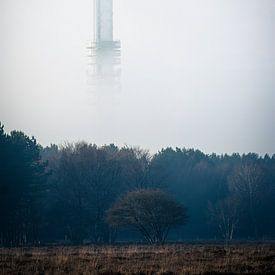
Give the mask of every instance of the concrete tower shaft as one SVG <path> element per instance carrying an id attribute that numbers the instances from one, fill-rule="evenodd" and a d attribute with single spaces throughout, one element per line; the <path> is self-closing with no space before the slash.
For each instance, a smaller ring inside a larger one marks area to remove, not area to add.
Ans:
<path id="1" fill-rule="evenodd" d="M 113 0 L 94 0 L 94 41 L 97 42 L 108 42 L 113 41 Z"/>
<path id="2" fill-rule="evenodd" d="M 94 6 L 94 35 L 93 40 L 88 48 L 90 49 L 90 53 L 91 61 L 89 70 L 89 74 L 92 80 L 92 84 L 95 88 L 95 90 L 110 90 L 117 89 L 120 85 L 120 41 L 115 41 L 113 37 L 113 0 L 93 0 Z"/>

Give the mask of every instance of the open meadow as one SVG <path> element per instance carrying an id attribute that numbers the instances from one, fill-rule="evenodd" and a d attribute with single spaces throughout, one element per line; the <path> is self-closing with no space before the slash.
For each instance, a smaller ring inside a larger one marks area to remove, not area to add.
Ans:
<path id="1" fill-rule="evenodd" d="M 138 245 L 120 246 L 95 246 L 61 247 L 25 248 L 4 248 L 0 249 L 0 274 L 275 274 L 275 244 L 246 244 L 225 246 L 221 245 L 179 245 L 149 246 Z"/>

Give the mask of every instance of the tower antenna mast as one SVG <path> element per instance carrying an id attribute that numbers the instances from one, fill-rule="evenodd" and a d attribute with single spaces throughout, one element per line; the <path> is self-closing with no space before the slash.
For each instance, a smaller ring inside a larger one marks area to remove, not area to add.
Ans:
<path id="1" fill-rule="evenodd" d="M 91 50 L 92 66 L 92 77 L 96 86 L 105 87 L 111 88 L 111 86 L 115 87 L 117 83 L 120 76 L 120 41 L 113 40 L 113 0 L 93 0 L 93 40 L 90 47 L 87 47 Z"/>

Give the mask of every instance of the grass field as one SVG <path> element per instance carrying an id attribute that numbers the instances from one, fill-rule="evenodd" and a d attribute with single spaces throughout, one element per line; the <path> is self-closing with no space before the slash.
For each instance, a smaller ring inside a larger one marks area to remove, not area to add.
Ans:
<path id="1" fill-rule="evenodd" d="M 154 246 L 103 246 L 67 247 L 22 248 L 0 249 L 0 274 L 141 274 L 245 274 L 275 274 L 275 244 L 255 244 L 253 245 L 232 245 L 227 247 L 220 245 L 176 245 Z"/>

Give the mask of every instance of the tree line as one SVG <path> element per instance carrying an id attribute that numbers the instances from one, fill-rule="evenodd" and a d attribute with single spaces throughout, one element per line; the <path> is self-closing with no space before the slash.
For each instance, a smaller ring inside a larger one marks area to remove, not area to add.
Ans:
<path id="1" fill-rule="evenodd" d="M 39 145 L 34 137 L 30 137 L 19 131 L 6 132 L 0 123 L 0 244 L 6 246 L 30 245 L 52 243 L 71 243 L 80 244 L 86 242 L 101 244 L 119 241 L 136 241 L 145 240 L 149 242 L 163 241 L 167 238 L 172 241 L 215 239 L 249 239 L 275 238 L 275 155 L 259 156 L 253 153 L 241 155 L 237 154 L 227 155 L 205 154 L 195 149 L 166 148 L 153 155 L 147 151 L 136 147 L 118 147 L 112 144 L 103 146 L 82 142 L 65 144 L 61 146 L 53 145 L 46 147 Z M 146 234 L 137 234 L 131 228 L 140 232 L 144 225 Z M 186 226 L 169 227 L 176 224 Z"/>

